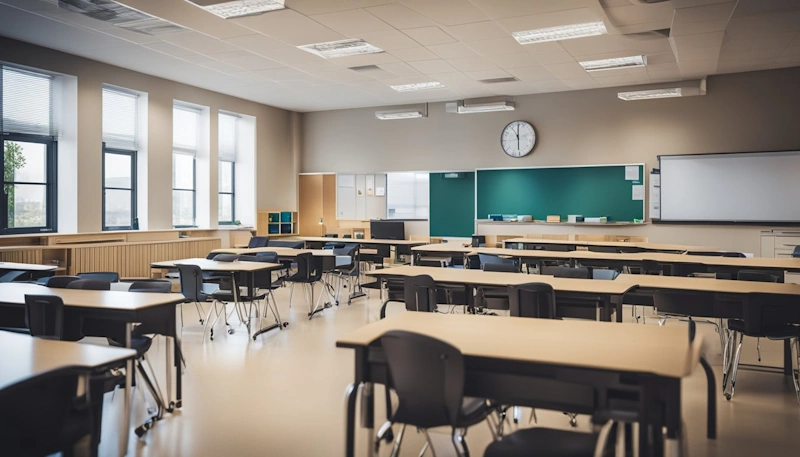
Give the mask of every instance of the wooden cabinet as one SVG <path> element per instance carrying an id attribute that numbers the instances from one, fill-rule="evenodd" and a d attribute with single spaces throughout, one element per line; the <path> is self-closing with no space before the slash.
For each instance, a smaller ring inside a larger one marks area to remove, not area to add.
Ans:
<path id="1" fill-rule="evenodd" d="M 761 257 L 778 258 L 791 258 L 796 246 L 800 245 L 800 231 L 781 231 L 774 230 L 770 231 L 765 231 L 761 232 Z M 800 284 L 800 274 L 794 273 L 785 273 L 785 282 L 789 283 Z"/>
<path id="2" fill-rule="evenodd" d="M 285 236 L 298 236 L 298 212 L 275 210 L 268 210 L 266 211 L 258 211 L 257 220 L 257 234 L 260 236 L 276 237 Z"/>

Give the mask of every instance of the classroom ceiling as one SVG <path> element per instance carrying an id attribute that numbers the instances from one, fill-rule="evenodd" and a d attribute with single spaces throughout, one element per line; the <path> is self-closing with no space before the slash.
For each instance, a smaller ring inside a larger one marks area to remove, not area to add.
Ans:
<path id="1" fill-rule="evenodd" d="M 58 0 L 0 0 L 0 35 L 71 53 L 114 65 L 254 101 L 301 112 L 371 106 L 384 106 L 500 95 L 517 95 L 688 80 L 715 74 L 800 66 L 800 0 L 285 0 L 286 9 L 248 17 L 223 19 L 184 0 L 116 0 L 120 3 L 185 28 L 175 33 L 151 35 L 134 32 L 58 7 Z M 607 35 L 520 46 L 510 32 L 600 20 L 606 24 Z M 361 38 L 386 52 L 327 59 L 296 48 L 300 45 L 348 39 Z M 647 56 L 648 67 L 586 73 L 577 62 L 642 54 Z M 439 80 L 446 88 L 397 93 L 390 86 Z M 482 80 L 514 77 L 517 81 L 486 84 Z"/>

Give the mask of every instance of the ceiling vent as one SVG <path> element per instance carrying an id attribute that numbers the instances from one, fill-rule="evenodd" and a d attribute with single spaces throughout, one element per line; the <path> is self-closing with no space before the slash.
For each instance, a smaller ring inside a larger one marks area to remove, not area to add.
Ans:
<path id="1" fill-rule="evenodd" d="M 480 80 L 477 81 L 484 84 L 496 84 L 501 83 L 516 82 L 520 80 L 514 77 L 503 77 L 501 78 L 495 78 Z"/>
<path id="2" fill-rule="evenodd" d="M 188 30 L 173 23 L 133 9 L 110 0 L 58 0 L 59 7 L 74 12 L 135 32 L 151 35 L 156 35 L 179 32 Z"/>
<path id="3" fill-rule="evenodd" d="M 185 0 L 205 10 L 222 18 L 226 19 L 257 15 L 265 13 L 285 9 L 284 0 Z"/>
<path id="4" fill-rule="evenodd" d="M 446 113 L 464 114 L 503 111 L 511 111 L 515 109 L 515 103 L 513 98 L 509 97 L 488 97 L 486 98 L 481 98 L 460 100 L 455 102 L 450 102 L 446 103 Z"/>
<path id="5" fill-rule="evenodd" d="M 347 69 L 358 72 L 363 72 L 378 71 L 382 69 L 376 65 L 364 65 L 362 66 L 347 67 L 349 68 Z"/>

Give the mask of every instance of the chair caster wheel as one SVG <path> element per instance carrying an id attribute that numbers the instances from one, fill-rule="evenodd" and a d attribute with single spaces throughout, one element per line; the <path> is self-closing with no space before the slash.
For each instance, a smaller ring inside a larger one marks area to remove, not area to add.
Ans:
<path id="1" fill-rule="evenodd" d="M 570 421 L 570 426 L 573 427 L 577 427 L 577 420 L 576 418 L 572 418 Z"/>
<path id="2" fill-rule="evenodd" d="M 227 334 L 232 334 L 230 335 L 234 334 L 234 330 L 233 328 L 229 328 L 227 332 L 229 333 Z"/>
<path id="3" fill-rule="evenodd" d="M 733 396 L 729 393 L 725 393 L 724 395 L 725 395 L 726 400 L 730 401 L 732 397 Z"/>
<path id="4" fill-rule="evenodd" d="M 199 320 L 199 321 L 202 326 L 204 324 L 204 320 L 202 319 Z"/>
<path id="5" fill-rule="evenodd" d="M 180 409 L 182 406 L 182 402 L 180 399 L 176 404 L 176 408 Z"/>
<path id="6" fill-rule="evenodd" d="M 135 429 L 135 433 L 138 438 L 141 438 L 151 427 L 151 423 L 147 423 L 140 426 Z"/>
<path id="7" fill-rule="evenodd" d="M 284 328 L 289 326 L 289 322 L 284 322 L 282 325 Z"/>
<path id="8" fill-rule="evenodd" d="M 394 439 L 393 431 L 390 427 L 385 434 L 383 438 L 387 444 L 392 443 L 392 442 Z"/>
<path id="9" fill-rule="evenodd" d="M 176 405 L 177 404 L 173 401 L 172 400 L 169 404 L 169 410 L 172 411 L 175 409 Z"/>

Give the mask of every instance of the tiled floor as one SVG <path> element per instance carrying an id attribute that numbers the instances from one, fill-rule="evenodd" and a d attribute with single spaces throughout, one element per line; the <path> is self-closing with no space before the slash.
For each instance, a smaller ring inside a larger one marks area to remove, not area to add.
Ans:
<path id="1" fill-rule="evenodd" d="M 232 336 L 219 331 L 216 341 L 201 341 L 201 330 L 194 307 L 186 306 L 185 313 L 187 324 L 183 331 L 183 344 L 187 366 L 184 377 L 184 406 L 177 414 L 165 416 L 143 439 L 137 439 L 132 433 L 128 455 L 212 457 L 237 456 L 341 456 L 344 444 L 344 389 L 353 379 L 352 351 L 335 348 L 335 338 L 339 335 L 378 319 L 379 301 L 375 291 L 370 299 L 357 299 L 351 305 L 328 309 L 310 321 L 306 318 L 307 309 L 301 294 L 296 295 L 293 309 L 288 309 L 288 292 L 284 289 L 277 293 L 283 317 L 292 323 L 286 330 L 267 333 L 254 342 L 248 339 L 244 327 L 238 327 Z M 706 380 L 701 368 L 683 383 L 683 403 L 691 456 L 748 457 L 800 456 L 800 411 L 790 379 L 779 375 L 741 370 L 734 400 L 728 403 L 719 393 L 718 400 L 719 438 L 715 441 L 705 440 Z M 107 397 L 101 456 L 115 456 L 117 447 L 116 428 L 122 396 Z M 490 438 L 487 427 L 479 424 L 468 433 L 467 440 L 473 456 L 481 456 Z M 709 341 L 710 356 L 718 381 L 721 375 L 718 338 L 711 325 L 700 325 L 701 331 Z M 782 362 L 780 343 L 762 341 L 763 364 L 777 365 Z M 401 456 L 417 456 L 423 442 L 422 436 L 408 429 Z M 568 420 L 560 413 L 539 410 L 539 425 L 568 427 Z M 434 435 L 436 456 L 455 455 L 443 431 Z M 164 339 L 158 339 L 151 352 L 151 359 L 159 372 L 163 367 Z M 134 397 L 134 422 L 139 423 L 144 419 L 141 396 L 137 393 Z M 747 339 L 743 361 L 755 362 L 755 340 Z M 365 455 L 367 438 L 363 433 L 357 437 L 361 455 Z M 587 428 L 587 417 L 580 417 L 578 427 Z M 390 312 L 402 312 L 402 304 L 393 304 Z M 625 319 L 630 320 L 630 310 L 626 306 Z M 380 455 L 388 455 L 388 447 L 384 446 Z M 655 319 L 648 319 L 648 325 L 655 325 Z M 677 321 L 666 325 L 685 325 Z"/>

